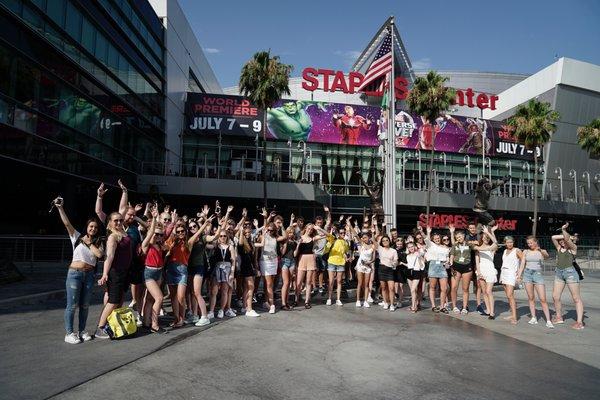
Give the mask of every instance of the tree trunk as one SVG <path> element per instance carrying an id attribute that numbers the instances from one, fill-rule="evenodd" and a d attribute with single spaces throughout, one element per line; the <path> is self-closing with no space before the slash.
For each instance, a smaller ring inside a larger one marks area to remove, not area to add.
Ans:
<path id="1" fill-rule="evenodd" d="M 538 213 L 538 204 L 537 187 L 538 165 L 537 149 L 534 149 L 534 206 L 533 219 L 532 230 L 532 234 L 535 238 L 537 231 Z"/>
<path id="2" fill-rule="evenodd" d="M 267 119 L 267 113 L 266 109 L 264 113 L 263 126 L 263 144 L 262 167 L 263 189 L 263 203 L 266 210 L 268 208 L 267 187 L 266 162 L 267 164 L 267 141 L 266 137 L 267 123 L 266 125 Z"/>
<path id="3" fill-rule="evenodd" d="M 426 225 L 429 226 L 430 202 L 431 204 L 431 194 L 432 188 L 433 178 L 434 152 L 434 145 L 433 143 L 432 148 L 432 149 L 430 153 L 430 157 L 428 182 L 426 202 Z M 421 179 L 421 177 L 418 178 Z M 435 139 L 434 142 L 435 144 Z"/>

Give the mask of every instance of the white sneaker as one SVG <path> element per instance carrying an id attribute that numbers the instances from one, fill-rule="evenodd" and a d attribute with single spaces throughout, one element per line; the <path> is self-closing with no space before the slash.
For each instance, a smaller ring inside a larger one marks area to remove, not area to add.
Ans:
<path id="1" fill-rule="evenodd" d="M 161 307 L 159 314 L 159 316 L 165 316 L 166 314 L 165 310 L 162 308 Z"/>
<path id="2" fill-rule="evenodd" d="M 327 299 L 326 304 L 327 306 L 331 306 L 332 305 L 332 301 L 331 299 Z"/>
<path id="3" fill-rule="evenodd" d="M 77 333 L 73 332 L 70 334 L 66 334 L 64 340 L 66 343 L 73 344 L 80 344 L 81 342 L 81 341 Z"/>
<path id="4" fill-rule="evenodd" d="M 210 320 L 215 318 L 214 312 L 208 312 L 207 317 Z"/>
<path id="5" fill-rule="evenodd" d="M 362 307 L 361 301 L 356 301 L 356 307 L 358 308 Z"/>
<path id="6" fill-rule="evenodd" d="M 141 317 L 139 313 L 140 312 L 134 311 L 134 315 L 136 320 L 136 323 L 137 327 L 141 327 L 143 324 Z"/>
<path id="7" fill-rule="evenodd" d="M 92 340 L 92 336 L 86 331 L 82 331 L 84 332 L 80 332 L 79 337 L 83 342 L 86 342 Z"/>
<path id="8" fill-rule="evenodd" d="M 367 301 L 369 303 L 373 303 L 374 301 L 371 295 L 369 295 Z"/>
<path id="9" fill-rule="evenodd" d="M 554 326 L 552 322 L 551 321 L 547 321 L 546 323 L 546 327 L 552 329 L 554 329 Z"/>
<path id="10" fill-rule="evenodd" d="M 537 325 L 538 323 L 537 318 L 535 317 L 533 317 L 527 322 L 532 325 Z"/>
<path id="11" fill-rule="evenodd" d="M 275 309 L 276 311 L 275 305 L 271 305 L 269 308 L 269 314 L 275 314 Z"/>
<path id="12" fill-rule="evenodd" d="M 216 318 L 221 319 L 224 317 L 224 312 L 221 308 L 217 313 L 217 314 Z"/>
<path id="13" fill-rule="evenodd" d="M 250 317 L 257 317 L 261 316 L 254 310 L 249 310 L 245 312 L 245 316 Z"/>
<path id="14" fill-rule="evenodd" d="M 202 316 L 195 324 L 195 326 L 199 326 L 197 327 L 204 326 L 210 324 L 210 319 L 207 317 Z"/>
<path id="15" fill-rule="evenodd" d="M 462 311 L 456 307 L 453 308 L 453 313 L 454 313 L 458 314 Z"/>
<path id="16" fill-rule="evenodd" d="M 465 308 L 461 308 L 463 309 L 460 311 L 461 314 L 466 315 L 470 312 Z"/>
<path id="17" fill-rule="evenodd" d="M 366 308 L 370 308 L 371 306 L 368 301 L 367 301 L 363 303 L 363 307 Z"/>
<path id="18" fill-rule="evenodd" d="M 389 308 L 390 307 L 386 302 L 382 302 L 381 305 L 384 310 Z"/>
<path id="19" fill-rule="evenodd" d="M 393 304 L 389 306 L 389 311 L 392 312 L 396 310 L 394 309 L 396 309 L 394 305 Z"/>
<path id="20" fill-rule="evenodd" d="M 343 306 L 343 304 L 340 300 L 336 300 L 336 306 Z"/>
<path id="21" fill-rule="evenodd" d="M 236 317 L 237 315 L 232 309 L 228 309 L 225 313 L 225 316 L 232 318 L 232 317 Z"/>

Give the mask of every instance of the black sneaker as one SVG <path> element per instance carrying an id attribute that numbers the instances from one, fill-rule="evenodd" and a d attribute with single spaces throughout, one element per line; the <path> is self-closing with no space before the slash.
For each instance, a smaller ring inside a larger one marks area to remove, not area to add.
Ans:
<path id="1" fill-rule="evenodd" d="M 495 320 L 495 316 L 493 315 L 489 315 L 488 318 L 490 320 Z"/>
<path id="2" fill-rule="evenodd" d="M 445 314 L 449 314 L 449 313 L 448 309 L 444 307 L 445 308 L 441 308 L 440 311 L 440 312 Z"/>
<path id="3" fill-rule="evenodd" d="M 482 304 L 478 304 L 480 305 L 477 305 L 476 310 L 478 312 L 482 315 L 485 315 L 485 312 Z"/>

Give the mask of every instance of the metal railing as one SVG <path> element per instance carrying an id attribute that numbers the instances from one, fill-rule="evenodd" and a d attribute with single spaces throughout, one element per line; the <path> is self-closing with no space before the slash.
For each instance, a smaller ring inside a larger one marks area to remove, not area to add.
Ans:
<path id="1" fill-rule="evenodd" d="M 0 258 L 6 258 L 14 262 L 67 262 L 71 260 L 72 254 L 72 247 L 70 239 L 66 235 L 54 236 L 43 236 L 37 235 L 33 236 L 17 235 L 0 235 Z"/>

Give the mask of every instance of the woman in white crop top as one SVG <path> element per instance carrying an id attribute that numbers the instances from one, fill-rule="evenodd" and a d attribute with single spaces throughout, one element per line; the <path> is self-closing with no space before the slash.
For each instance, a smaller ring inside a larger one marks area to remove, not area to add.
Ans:
<path id="1" fill-rule="evenodd" d="M 94 271 L 98 258 L 103 257 L 103 247 L 99 235 L 99 224 L 96 219 L 89 219 L 86 225 L 86 232 L 83 236 L 72 226 L 64 210 L 62 198 L 58 197 L 54 202 L 73 245 L 73 257 L 66 277 L 66 290 L 67 304 L 64 315 L 66 333 L 64 341 L 71 344 L 76 344 L 92 339 L 85 329 L 88 315 L 88 310 L 94 283 Z M 73 331 L 74 317 L 76 308 L 79 308 L 78 332 Z"/>

